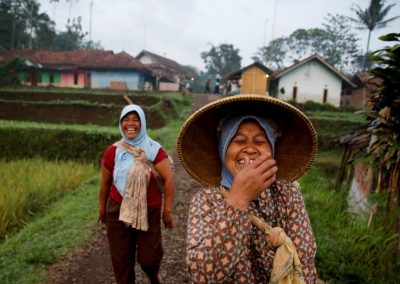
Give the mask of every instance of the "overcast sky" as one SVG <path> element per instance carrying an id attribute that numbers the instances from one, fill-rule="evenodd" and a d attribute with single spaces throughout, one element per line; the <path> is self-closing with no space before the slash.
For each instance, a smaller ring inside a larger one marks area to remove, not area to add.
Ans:
<path id="1" fill-rule="evenodd" d="M 62 0 L 58 3 L 52 3 L 48 0 L 40 0 L 42 11 L 47 13 L 56 23 L 56 29 L 64 32 L 68 17 L 75 18 L 82 16 L 83 30 L 90 34 L 93 41 L 100 41 L 103 48 L 116 52 L 125 51 L 135 57 L 143 48 L 154 53 L 168 57 L 183 65 L 192 65 L 204 71 L 204 65 L 200 55 L 204 51 L 209 51 L 211 44 L 216 45 L 224 43 L 232 44 L 240 50 L 239 54 L 242 58 L 242 68 L 252 63 L 251 57 L 256 53 L 259 48 L 274 38 L 288 36 L 294 31 L 300 28 L 321 28 L 327 13 L 354 16 L 350 9 L 354 3 L 364 8 L 368 7 L 370 0 L 72 0 L 68 1 Z M 400 32 L 400 19 L 397 19 L 384 29 L 373 31 L 371 39 L 371 51 L 385 46 L 385 43 L 377 39 L 380 35 L 392 32 Z M 400 0 L 386 0 L 385 4 L 396 3 L 395 7 L 389 12 L 389 17 L 400 15 Z M 353 30 L 361 39 L 360 46 L 365 52 L 366 46 L 367 31 Z"/>

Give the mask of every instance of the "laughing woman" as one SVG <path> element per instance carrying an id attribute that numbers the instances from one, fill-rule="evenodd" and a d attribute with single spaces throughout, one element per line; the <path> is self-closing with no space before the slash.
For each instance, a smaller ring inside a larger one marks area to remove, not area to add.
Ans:
<path id="1" fill-rule="evenodd" d="M 203 107 L 187 119 L 181 130 L 178 140 L 178 153 L 182 164 L 191 176 L 206 187 L 195 194 L 189 210 L 187 244 L 187 266 L 193 283 L 315 283 L 317 278 L 315 265 L 316 243 L 299 186 L 295 180 L 303 174 L 315 159 L 317 148 L 317 140 L 316 133 L 310 121 L 299 110 L 284 102 L 267 96 L 253 95 L 241 95 L 221 99 Z"/>
<path id="2" fill-rule="evenodd" d="M 123 139 L 106 148 L 102 161 L 102 177 L 99 196 L 99 218 L 101 222 L 106 224 L 108 240 L 115 278 L 118 284 L 135 283 L 135 274 L 134 269 L 136 256 L 139 264 L 148 277 L 151 283 L 162 283 L 159 272 L 163 253 L 161 238 L 161 208 L 163 208 L 162 219 L 166 228 L 171 229 L 175 226 L 172 215 L 174 192 L 174 177 L 170 161 L 167 154 L 158 142 L 154 141 L 147 135 L 145 115 L 141 107 L 131 104 L 123 109 L 120 116 L 119 127 Z M 164 204 L 162 196 L 162 188 L 164 192 Z"/>

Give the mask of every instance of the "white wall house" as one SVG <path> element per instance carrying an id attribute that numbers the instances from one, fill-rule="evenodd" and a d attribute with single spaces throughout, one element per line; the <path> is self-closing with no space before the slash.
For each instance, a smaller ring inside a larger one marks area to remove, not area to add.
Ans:
<path id="1" fill-rule="evenodd" d="M 336 69 L 324 60 L 319 55 L 313 55 L 283 70 L 272 75 L 271 82 L 272 93 L 278 98 L 285 100 L 293 100 L 302 103 L 309 101 L 313 101 L 319 103 L 325 103 L 330 104 L 336 107 L 340 107 L 341 101 L 342 88 L 346 84 L 354 87 L 352 82 L 348 79 Z"/>

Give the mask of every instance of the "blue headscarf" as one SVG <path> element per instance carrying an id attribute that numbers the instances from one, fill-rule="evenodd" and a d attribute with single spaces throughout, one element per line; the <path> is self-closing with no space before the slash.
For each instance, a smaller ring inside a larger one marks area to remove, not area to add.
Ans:
<path id="1" fill-rule="evenodd" d="M 143 110 L 140 106 L 131 104 L 124 107 L 121 113 L 119 123 L 119 129 L 123 139 L 127 143 L 141 149 L 145 151 L 147 159 L 152 162 L 153 162 L 161 146 L 159 143 L 151 139 L 147 134 L 146 118 Z M 121 122 L 124 117 L 131 112 L 136 112 L 140 119 L 141 125 L 141 129 L 139 134 L 132 140 L 128 139 L 124 134 L 122 130 Z"/>
<path id="2" fill-rule="evenodd" d="M 121 113 L 119 121 L 119 129 L 123 140 L 127 143 L 133 146 L 141 149 L 145 152 L 147 159 L 152 163 L 156 157 L 161 146 L 159 143 L 151 139 L 147 134 L 146 121 L 144 112 L 142 108 L 137 105 L 131 104 L 124 107 Z M 131 166 L 135 161 L 135 157 L 123 149 L 118 147 L 116 151 L 115 159 L 115 163 L 113 175 L 114 179 L 114 183 L 120 194 L 123 196 L 125 191 L 126 183 L 128 172 Z M 122 130 L 121 121 L 127 114 L 135 111 L 138 115 L 140 120 L 141 126 L 140 132 L 138 134 L 133 140 L 127 138 L 124 134 Z"/>
<path id="3" fill-rule="evenodd" d="M 240 125 L 244 120 L 251 119 L 255 120 L 265 132 L 268 140 L 271 146 L 272 156 L 274 156 L 276 133 L 274 129 L 266 119 L 262 117 L 251 115 L 242 115 L 231 118 L 225 122 L 222 128 L 219 141 L 219 153 L 221 160 L 222 165 L 221 176 L 221 185 L 229 189 L 231 188 L 233 181 L 233 176 L 228 169 L 226 165 L 226 152 L 229 144 L 236 133 Z"/>

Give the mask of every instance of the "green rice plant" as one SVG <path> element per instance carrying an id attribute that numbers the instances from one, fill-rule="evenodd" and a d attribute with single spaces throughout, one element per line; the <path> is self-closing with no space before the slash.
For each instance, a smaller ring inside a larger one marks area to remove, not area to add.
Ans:
<path id="1" fill-rule="evenodd" d="M 8 162 L 0 161 L 0 182 L 1 186 L 0 191 L 0 239 L 5 237 L 8 233 L 22 226 L 33 216 L 45 208 L 52 202 L 67 192 L 73 190 L 84 181 L 89 179 L 95 174 L 96 170 L 93 165 L 86 164 L 81 164 L 71 161 L 62 162 L 58 161 L 48 162 L 42 159 L 37 158 L 29 160 L 17 160 Z"/>
<path id="2" fill-rule="evenodd" d="M 98 226 L 97 222 L 97 203 L 99 184 L 99 179 L 97 178 L 84 183 L 75 190 L 67 193 L 61 198 L 47 207 L 41 214 L 37 214 L 34 218 L 17 232 L 11 235 L 0 244 L 0 283 L 19 283 L 23 284 L 34 283 L 45 283 L 46 278 L 44 272 L 44 268 L 66 254 L 70 250 L 81 246 L 90 238 L 93 233 L 94 228 Z"/>

